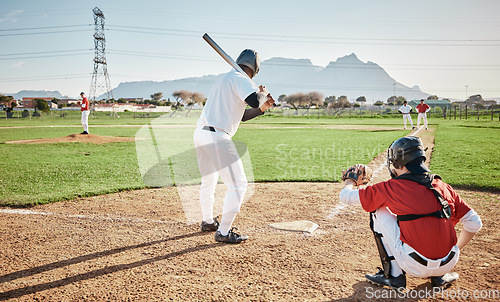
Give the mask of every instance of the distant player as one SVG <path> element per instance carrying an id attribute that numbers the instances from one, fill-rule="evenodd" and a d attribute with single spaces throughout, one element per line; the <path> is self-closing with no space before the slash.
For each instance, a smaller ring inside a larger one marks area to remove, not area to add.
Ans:
<path id="1" fill-rule="evenodd" d="M 247 180 L 241 159 L 231 138 L 236 132 L 241 121 L 246 121 L 262 114 L 273 105 L 274 101 L 262 86 L 258 87 L 246 77 L 235 70 L 233 70 L 219 77 L 208 97 L 206 104 L 197 123 L 197 127 L 194 133 L 194 142 L 196 149 L 199 170 L 201 174 L 200 200 L 202 215 L 201 231 L 216 231 L 215 238 L 216 242 L 235 243 L 240 243 L 248 239 L 248 235 L 237 234 L 231 226 L 243 202 L 247 186 Z M 254 50 L 246 49 L 241 53 L 236 62 L 251 79 L 259 72 L 260 60 L 259 55 Z M 213 217 L 214 194 L 219 175 L 228 189 L 225 196 L 220 222 Z M 253 108 L 246 109 L 248 105 Z"/>
<path id="2" fill-rule="evenodd" d="M 408 105 L 407 101 L 405 100 L 403 104 L 398 110 L 403 116 L 404 124 L 404 129 L 406 129 L 407 121 L 408 119 L 410 123 L 413 130 L 416 127 L 413 127 L 413 125 L 410 113 L 412 112 L 412 107 Z"/>
<path id="3" fill-rule="evenodd" d="M 349 205 L 361 205 L 365 211 L 370 212 L 370 226 L 373 232 L 383 268 L 374 275 L 365 275 L 367 281 L 379 285 L 387 286 L 397 289 L 404 289 L 406 285 L 406 275 L 422 278 L 429 278 L 433 287 L 447 287 L 459 277 L 457 273 L 450 273 L 458 261 L 460 252 L 464 247 L 482 227 L 481 219 L 475 211 L 447 184 L 437 175 L 431 174 L 425 163 L 425 153 L 421 140 L 417 137 L 410 136 L 401 138 L 392 143 L 388 150 L 387 165 L 392 179 L 359 189 L 353 189 L 353 184 L 366 183 L 359 181 L 357 175 L 363 175 L 364 165 L 354 165 L 354 172 L 345 177 L 345 185 L 340 194 L 340 200 Z M 455 226 L 460 221 L 463 227 L 457 240 Z"/>
<path id="4" fill-rule="evenodd" d="M 90 111 L 89 106 L 89 102 L 87 98 L 85 96 L 84 92 L 81 92 L 80 95 L 82 97 L 81 108 L 81 112 L 82 114 L 81 119 L 81 123 L 84 129 L 84 130 L 81 134 L 87 135 L 88 133 L 89 135 L 88 126 L 88 119 Z"/>
<path id="5" fill-rule="evenodd" d="M 427 118 L 426 113 L 431 110 L 430 106 L 424 103 L 424 99 L 420 99 L 420 104 L 416 106 L 417 111 L 418 113 L 417 128 L 419 128 L 420 122 L 422 118 L 423 120 L 425 129 L 428 130 Z"/>

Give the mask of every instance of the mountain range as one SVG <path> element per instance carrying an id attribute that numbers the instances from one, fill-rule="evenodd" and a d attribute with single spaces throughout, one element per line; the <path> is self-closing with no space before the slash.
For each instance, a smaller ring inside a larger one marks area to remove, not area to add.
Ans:
<path id="1" fill-rule="evenodd" d="M 386 101 L 391 95 L 405 96 L 408 100 L 426 98 L 429 94 L 421 91 L 418 86 L 408 87 L 398 82 L 387 74 L 383 68 L 372 62 L 363 63 L 354 53 L 331 62 L 325 67 L 313 65 L 309 59 L 292 59 L 275 57 L 261 63 L 260 71 L 254 79 L 256 83 L 263 84 L 268 88 L 275 98 L 282 94 L 289 94 L 300 92 L 318 91 L 327 96 L 347 96 L 350 101 L 364 95 L 369 103 L 379 100 Z M 115 99 L 123 97 L 140 97 L 149 98 L 154 92 L 163 92 L 165 98 L 171 96 L 173 91 L 182 89 L 200 92 L 207 96 L 218 75 L 208 75 L 201 77 L 195 77 L 161 82 L 149 81 L 128 82 L 122 83 L 112 90 Z"/>
<path id="2" fill-rule="evenodd" d="M 385 102 L 391 95 L 404 96 L 407 100 L 426 98 L 429 94 L 421 91 L 418 86 L 408 87 L 396 81 L 380 66 L 372 62 L 361 62 L 354 53 L 331 62 L 325 67 L 315 65 L 308 59 L 293 59 L 277 57 L 261 62 L 260 71 L 254 79 L 256 83 L 265 85 L 276 99 L 282 94 L 289 94 L 301 92 L 319 91 L 326 96 L 334 96 L 339 97 L 345 94 L 351 102 L 364 95 L 369 103 L 381 100 Z M 138 81 L 121 83 L 112 91 L 114 99 L 125 98 L 149 98 L 153 93 L 162 92 L 165 99 L 171 97 L 174 91 L 183 89 L 195 92 L 200 92 L 207 96 L 219 75 L 206 75 L 201 77 L 194 77 L 164 81 Z M 57 91 L 22 91 L 14 95 L 15 100 L 24 97 L 51 97 L 62 98 L 61 94 Z"/>

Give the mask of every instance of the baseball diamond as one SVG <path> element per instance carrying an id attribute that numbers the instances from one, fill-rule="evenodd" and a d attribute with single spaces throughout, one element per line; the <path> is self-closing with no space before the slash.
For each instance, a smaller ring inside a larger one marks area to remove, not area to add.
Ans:
<path id="1" fill-rule="evenodd" d="M 373 295 L 390 297 L 391 290 L 365 282 L 364 274 L 371 273 L 380 261 L 368 223 L 369 215 L 360 208 L 343 206 L 338 197 L 343 185 L 337 182 L 264 182 L 255 184 L 253 195 L 244 204 L 234 223 L 251 238 L 241 245 L 227 245 L 214 242 L 213 232 L 201 232 L 197 222 L 187 222 L 186 210 L 175 186 L 128 191 L 80 198 L 22 209 L 0 208 L 0 224 L 2 229 L 0 291 L 0 299 L 31 300 L 43 299 L 100 301 L 104 300 L 220 300 L 245 301 L 252 300 L 281 301 L 302 300 L 319 301 L 340 299 L 369 301 Z M 499 263 L 496 257 L 500 232 L 495 226 L 500 196 L 495 192 L 460 189 L 456 192 L 481 215 L 483 227 L 476 237 L 465 247 L 454 270 L 461 276 L 448 290 L 459 289 L 471 293 L 482 290 L 491 296 L 497 293 L 490 290 L 498 287 Z M 387 153 L 385 149 L 366 164 L 374 172 L 370 184 L 386 180 L 390 177 L 385 165 Z M 291 232 L 274 228 L 270 225 L 292 221 L 308 221 L 319 225 L 313 232 Z M 431 123 L 428 131 L 409 132 L 420 137 L 426 149 L 427 166 L 432 159 L 436 129 Z M 408 294 L 425 289 L 432 290 L 430 282 L 408 276 L 406 286 Z M 258 124 L 244 124 L 239 139 L 246 137 L 248 131 L 277 131 L 276 126 L 262 130 Z M 327 152 L 310 154 L 308 158 L 319 160 L 327 156 L 342 156 L 333 149 Z M 214 198 L 220 202 L 225 196 L 225 186 L 220 182 L 216 185 Z M 117 133 L 114 127 L 94 128 L 93 133 Z M 370 127 L 353 126 L 351 130 L 345 124 L 342 131 L 370 131 Z M 319 129 L 332 127 L 325 125 L 298 129 L 312 134 Z M 82 142 L 99 135 L 75 135 L 72 141 L 82 138 Z M 257 173 L 262 168 L 253 155 L 252 161 Z M 293 161 L 298 153 L 292 150 L 286 157 Z M 95 151 L 93 145 L 86 143 L 89 156 Z M 217 202 L 213 211 L 220 213 L 223 204 Z M 50 137 L 42 145 L 32 144 L 28 146 L 49 146 Z M 249 144 L 248 151 L 255 150 L 255 145 Z M 134 144 L 128 141 L 110 144 Z M 109 142 L 97 146 L 111 147 Z M 428 296 L 419 301 L 434 300 Z M 373 126 L 374 131 L 380 131 L 380 126 Z M 401 131 L 389 126 L 390 131 Z M 185 131 L 194 131 L 192 126 Z"/>

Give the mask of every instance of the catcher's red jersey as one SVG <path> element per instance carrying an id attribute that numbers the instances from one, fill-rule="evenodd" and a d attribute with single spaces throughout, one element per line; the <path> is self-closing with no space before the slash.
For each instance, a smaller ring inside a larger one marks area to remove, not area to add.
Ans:
<path id="1" fill-rule="evenodd" d="M 456 193 L 452 187 L 438 179 L 434 179 L 432 184 L 448 203 L 452 212 L 451 219 L 439 219 L 435 217 L 426 217 L 410 221 L 402 221 L 399 223 L 401 235 L 400 236 L 401 241 L 409 245 L 421 254 L 429 259 L 438 259 L 447 255 L 453 246 L 457 244 L 457 239 L 454 225 L 471 209 Z M 400 179 L 392 179 L 359 190 L 359 195 L 362 207 L 366 211 L 371 212 L 381 207 L 388 207 L 391 212 L 397 215 L 416 214 L 427 214 L 440 210 L 441 206 L 434 195 L 431 190 L 412 181 Z"/>

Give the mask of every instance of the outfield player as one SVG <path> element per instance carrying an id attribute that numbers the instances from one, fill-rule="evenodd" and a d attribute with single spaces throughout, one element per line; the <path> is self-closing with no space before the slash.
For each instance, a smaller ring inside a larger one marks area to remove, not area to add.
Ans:
<path id="1" fill-rule="evenodd" d="M 247 186 L 247 180 L 240 157 L 231 138 L 236 132 L 241 121 L 245 121 L 262 114 L 273 105 L 274 101 L 263 86 L 258 87 L 246 77 L 235 70 L 233 70 L 219 77 L 208 97 L 206 104 L 197 123 L 197 127 L 194 133 L 194 141 L 197 153 L 198 166 L 201 174 L 200 199 L 202 215 L 201 231 L 216 231 L 215 240 L 219 242 L 234 243 L 240 243 L 248 239 L 248 235 L 237 234 L 231 226 L 242 205 Z M 247 49 L 241 53 L 236 62 L 251 79 L 259 72 L 260 59 L 258 53 L 253 50 Z M 228 189 L 224 199 L 222 216 L 220 222 L 213 218 L 214 194 L 219 175 Z M 247 105 L 253 108 L 246 110 Z"/>
<path id="2" fill-rule="evenodd" d="M 418 113 L 417 128 L 419 127 L 421 119 L 423 119 L 424 123 L 424 126 L 426 130 L 428 129 L 427 118 L 426 113 L 431 110 L 430 106 L 424 103 L 424 99 L 420 99 L 420 104 L 416 106 L 417 111 Z"/>
<path id="3" fill-rule="evenodd" d="M 377 274 L 365 276 L 368 281 L 378 285 L 383 285 L 398 289 L 406 287 L 406 274 L 416 277 L 430 278 L 433 287 L 446 287 L 458 278 L 458 273 L 449 273 L 458 261 L 460 252 L 482 226 L 481 220 L 477 213 L 455 192 L 451 186 L 442 181 L 440 177 L 429 173 L 429 169 L 424 165 L 425 154 L 420 138 L 410 136 L 401 138 L 392 143 L 388 150 L 388 167 L 393 179 L 360 189 L 353 189 L 354 180 L 346 179 L 344 187 L 340 194 L 340 199 L 345 203 L 352 205 L 361 205 L 365 211 L 370 212 L 370 222 L 383 267 Z M 464 225 L 457 240 L 454 227 L 459 221 Z M 356 165 L 354 169 L 360 169 L 361 165 Z"/>
<path id="4" fill-rule="evenodd" d="M 413 127 L 413 125 L 410 113 L 412 112 L 412 107 L 408 105 L 406 99 L 403 104 L 398 110 L 403 116 L 404 124 L 404 129 L 406 129 L 407 121 L 408 119 L 410 123 L 413 130 L 416 127 Z"/>
<path id="5" fill-rule="evenodd" d="M 90 111 L 89 106 L 89 102 L 87 98 L 85 96 L 84 92 L 81 92 L 80 95 L 82 97 L 81 108 L 81 114 L 82 112 L 81 119 L 81 123 L 84 129 L 84 130 L 81 134 L 87 135 L 88 133 L 89 135 L 88 126 L 88 119 Z"/>

